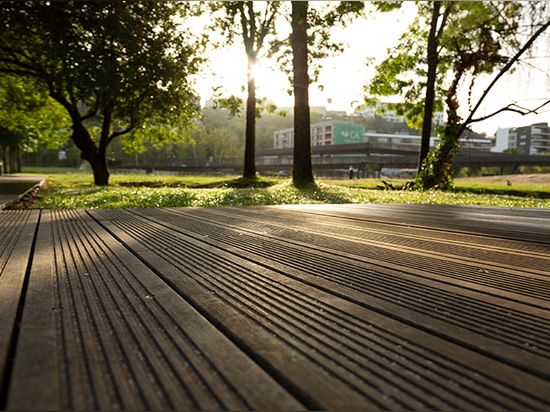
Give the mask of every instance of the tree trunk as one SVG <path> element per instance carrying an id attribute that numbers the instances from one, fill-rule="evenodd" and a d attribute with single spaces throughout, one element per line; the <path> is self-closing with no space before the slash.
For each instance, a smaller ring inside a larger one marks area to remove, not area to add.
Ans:
<path id="1" fill-rule="evenodd" d="M 73 125 L 72 127 L 73 131 L 71 138 L 80 151 L 80 155 L 81 159 L 88 161 L 92 169 L 94 178 L 94 184 L 100 186 L 105 186 L 109 184 L 109 173 L 106 156 L 106 145 L 100 143 L 100 147 L 99 150 L 89 135 L 89 133 L 79 120 L 73 116 Z"/>
<path id="2" fill-rule="evenodd" d="M 16 164 L 16 147 L 14 146 L 10 146 L 9 149 L 9 166 L 10 174 L 14 174 L 17 173 Z"/>
<path id="3" fill-rule="evenodd" d="M 418 174 L 422 169 L 422 167 L 430 149 L 430 141 L 432 126 L 433 112 L 435 96 L 435 88 L 437 68 L 439 59 L 437 49 L 438 45 L 437 26 L 440 14 L 441 1 L 434 1 L 433 6 L 430 31 L 428 36 L 427 53 L 427 58 L 428 66 L 426 92 L 425 99 L 420 151 L 418 161 Z"/>
<path id="4" fill-rule="evenodd" d="M 252 70 L 256 63 L 256 56 L 248 54 L 248 92 L 246 108 L 245 146 L 244 165 L 243 178 L 252 177 L 256 176 L 255 157 L 255 134 L 256 112 L 256 92 L 255 79 Z"/>
<path id="5" fill-rule="evenodd" d="M 9 173 L 8 172 L 7 165 L 7 146 L 3 146 L 2 149 L 2 162 L 3 173 L 5 174 Z M 1 175 L 2 173 L 2 172 L 0 172 Z"/>
<path id="6" fill-rule="evenodd" d="M 22 171 L 22 159 L 21 150 L 18 146 L 16 149 L 16 156 L 17 164 L 16 169 L 17 167 L 17 173 L 21 173 Z"/>
<path id="7" fill-rule="evenodd" d="M 105 153 L 101 154 L 99 151 L 97 154 L 85 160 L 89 162 L 93 172 L 94 180 L 94 184 L 100 186 L 107 186 L 109 183 L 109 178 L 110 174 Z"/>
<path id="8" fill-rule="evenodd" d="M 455 155 L 458 153 L 459 147 L 458 142 L 461 131 L 461 119 L 458 113 L 459 104 L 456 97 L 458 84 L 464 72 L 464 68 L 459 67 L 456 71 L 455 76 L 449 89 L 446 96 L 447 116 L 447 121 L 440 142 L 435 150 L 433 155 L 419 173 L 417 177 L 417 183 L 421 188 L 426 190 L 436 187 L 441 190 L 448 190 L 452 185 L 452 169 Z"/>
<path id="9" fill-rule="evenodd" d="M 293 85 L 295 101 L 294 110 L 294 137 L 293 168 L 292 177 L 294 186 L 302 186 L 314 183 L 311 158 L 311 139 L 310 120 L 309 97 L 308 90 L 309 86 L 308 67 L 308 58 L 307 19 L 308 1 L 292 1 L 292 33 L 290 38 L 293 56 Z"/>

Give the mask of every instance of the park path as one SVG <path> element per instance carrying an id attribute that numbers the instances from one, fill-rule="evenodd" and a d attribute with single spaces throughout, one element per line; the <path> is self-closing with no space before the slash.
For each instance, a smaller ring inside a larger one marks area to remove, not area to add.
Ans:
<path id="1" fill-rule="evenodd" d="M 37 211 L 0 211 L 0 407 L 9 410 L 476 410 L 550 410 L 550 210 L 422 205 L 298 205 L 254 207 Z"/>

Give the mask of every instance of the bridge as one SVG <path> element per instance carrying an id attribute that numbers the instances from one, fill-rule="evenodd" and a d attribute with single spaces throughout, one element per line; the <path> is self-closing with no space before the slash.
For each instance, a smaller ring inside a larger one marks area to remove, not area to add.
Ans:
<path id="1" fill-rule="evenodd" d="M 331 170 L 348 169 L 351 164 L 356 168 L 362 165 L 370 169 L 391 168 L 417 168 L 419 144 L 368 142 L 366 143 L 348 144 L 317 146 L 312 146 L 312 160 L 314 172 Z M 455 168 L 491 166 L 496 167 L 543 166 L 550 166 L 550 156 L 495 153 L 473 147 L 463 147 L 455 158 L 454 164 Z M 159 170 L 183 173 L 211 172 L 230 173 L 240 173 L 243 168 L 243 158 L 231 158 L 211 161 L 204 164 L 202 160 L 198 164 L 196 159 L 178 159 L 179 165 L 166 166 L 170 161 L 145 163 Z M 282 170 L 291 171 L 293 159 L 293 148 L 265 149 L 256 150 L 256 169 L 261 173 L 274 173 Z"/>
<path id="2" fill-rule="evenodd" d="M 319 146 L 312 146 L 312 160 L 314 169 L 332 169 L 347 168 L 351 165 L 357 166 L 362 163 L 369 164 L 378 164 L 386 168 L 413 168 L 417 167 L 419 148 L 418 144 L 381 143 L 368 142 L 366 143 Z M 455 158 L 454 164 L 456 168 L 490 166 L 502 167 L 537 166 L 550 166 L 550 156 L 537 156 L 517 154 L 494 153 L 487 151 L 482 151 L 473 147 L 463 147 Z M 279 167 L 283 169 L 292 166 L 293 148 L 284 149 L 269 149 L 257 151 L 257 169 L 262 170 L 270 170 Z"/>

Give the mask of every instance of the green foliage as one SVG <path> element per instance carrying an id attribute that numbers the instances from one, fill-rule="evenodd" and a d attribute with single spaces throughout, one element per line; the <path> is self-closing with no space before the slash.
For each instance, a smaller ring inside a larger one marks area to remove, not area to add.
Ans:
<path id="1" fill-rule="evenodd" d="M 376 1 L 371 2 L 373 3 L 376 10 L 380 12 L 390 12 L 396 10 L 400 8 L 402 4 L 402 1 L 401 1 L 374 0 Z"/>
<path id="2" fill-rule="evenodd" d="M 415 188 L 423 190 L 431 189 L 448 190 L 453 188 L 453 164 L 452 160 L 459 151 L 459 146 L 456 139 L 447 137 L 442 133 L 440 143 L 433 152 L 429 152 L 415 180 Z"/>
<path id="3" fill-rule="evenodd" d="M 214 100 L 215 108 L 227 109 L 230 117 L 241 117 L 244 109 L 244 100 L 237 96 L 232 95 L 228 97 L 217 96 Z M 287 114 L 287 112 L 283 110 L 277 111 L 278 107 L 274 103 L 269 103 L 266 97 L 256 98 L 255 119 L 261 119 L 264 113 L 271 114 L 277 113 L 284 118 Z"/>
<path id="4" fill-rule="evenodd" d="M 182 110 L 179 104 L 190 98 L 186 76 L 188 70 L 195 71 L 197 61 L 193 47 L 189 46 L 174 19 L 178 12 L 174 4 L 161 2 L 20 2 L 2 3 L 1 18 L 10 29 L 3 38 L 5 47 L 18 57 L 12 59 L 7 53 L 3 53 L 0 60 L 3 70 L 18 71 L 27 66 L 27 73 L 46 81 L 51 93 L 71 103 L 80 102 L 87 104 L 89 110 L 97 111 L 111 109 L 116 118 L 126 123 L 126 118 L 137 123 L 153 112 Z"/>
<path id="5" fill-rule="evenodd" d="M 435 64 L 434 106 L 432 111 L 440 111 L 444 101 L 447 108 L 447 123 L 443 133 L 440 147 L 425 158 L 416 181 L 416 187 L 426 189 L 437 187 L 444 190 L 452 187 L 452 175 L 450 171 L 458 145 L 458 141 L 467 124 L 460 118 L 458 98 L 461 84 L 465 83 L 471 92 L 476 77 L 482 74 L 489 74 L 504 68 L 509 58 L 506 52 L 518 47 L 517 34 L 522 6 L 516 2 L 475 1 L 471 2 L 417 2 L 418 14 L 410 29 L 402 35 L 398 45 L 389 51 L 389 56 L 377 66 L 375 77 L 365 88 L 369 102 L 381 96 L 400 96 L 404 101 L 391 108 L 404 115 L 411 126 L 420 128 L 424 121 L 424 105 L 430 110 L 427 100 L 429 93 L 426 67 L 430 68 Z"/>
<path id="6" fill-rule="evenodd" d="M 203 164 L 211 157 L 216 160 L 231 159 L 241 159 L 244 151 L 244 119 L 240 117 L 231 117 L 228 110 L 222 109 L 204 108 L 201 117 L 193 127 L 179 131 L 183 134 L 176 140 L 161 139 L 133 140 L 126 142 L 125 136 L 111 144 L 108 154 L 110 159 L 127 167 L 137 166 L 141 167 L 148 166 L 180 166 L 184 163 L 189 166 L 198 166 Z M 265 112 L 256 124 L 256 147 L 260 149 L 268 149 L 273 148 L 273 131 L 289 128 L 293 126 L 293 115 L 284 116 L 278 111 L 272 114 Z M 312 113 L 312 121 L 320 121 L 319 113 Z M 166 131 L 161 127 L 155 127 L 156 131 L 160 133 Z M 144 128 L 143 133 L 148 131 Z"/>
<path id="7" fill-rule="evenodd" d="M 48 97 L 47 92 L 35 78 L 23 78 L 4 73 L 0 75 L 0 128 L 3 132 L 0 137 L 0 145 L 16 145 L 22 152 L 33 152 L 41 145 L 51 148 L 58 148 L 68 140 L 70 123 L 66 113 L 61 106 L 52 99 Z"/>
<path id="8" fill-rule="evenodd" d="M 232 43 L 236 37 L 243 39 L 247 52 L 256 55 L 262 50 L 265 41 L 270 37 L 276 35 L 275 21 L 283 2 L 277 1 L 261 2 L 264 4 L 256 4 L 252 1 L 221 1 L 219 2 L 209 2 L 208 6 L 213 14 L 213 19 L 214 23 L 209 29 L 219 29 L 224 34 L 226 42 Z"/>
<path id="9" fill-rule="evenodd" d="M 107 184 L 108 174 L 102 169 L 106 148 L 113 139 L 143 125 L 149 118 L 166 119 L 168 123 L 175 117 L 189 121 L 197 114 L 197 100 L 192 92 L 190 76 L 196 73 L 202 60 L 197 54 L 202 42 L 183 26 L 190 7 L 186 3 L 172 2 L 103 1 L 29 2 L 0 2 L 0 23 L 3 27 L 2 44 L 0 51 L 0 71 L 37 79 L 46 87 L 50 95 L 62 105 L 70 116 L 74 126 L 72 138 L 82 152 L 82 157 L 91 162 L 96 178 L 100 178 L 102 184 Z"/>
<path id="10" fill-rule="evenodd" d="M 240 117 L 244 106 L 244 100 L 237 96 L 232 95 L 228 97 L 219 97 L 214 100 L 217 108 L 221 108 L 226 109 L 231 117 Z"/>

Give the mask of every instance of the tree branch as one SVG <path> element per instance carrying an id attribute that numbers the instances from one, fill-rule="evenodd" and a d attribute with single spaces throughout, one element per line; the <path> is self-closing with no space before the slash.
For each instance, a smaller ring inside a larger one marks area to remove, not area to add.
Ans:
<path id="1" fill-rule="evenodd" d="M 530 109 L 519 106 L 514 103 L 512 103 L 488 115 L 470 120 L 469 124 L 486 120 L 500 113 L 505 112 L 512 112 L 517 113 L 523 116 L 530 114 L 539 114 L 538 111 L 543 107 L 550 104 L 550 99 L 545 102 L 534 109 Z"/>
<path id="2" fill-rule="evenodd" d="M 109 136 L 107 145 L 111 143 L 116 137 L 126 134 L 133 130 L 135 127 L 135 126 L 132 122 L 127 128 L 114 132 Z"/>
<path id="3" fill-rule="evenodd" d="M 508 62 L 501 70 L 498 74 L 483 93 L 476 105 L 471 111 L 467 119 L 461 124 L 459 136 L 472 121 L 474 115 L 481 105 L 481 104 L 488 94 L 493 87 L 504 74 L 508 72 L 508 71 L 531 46 L 535 41 L 550 25 L 550 19 L 536 31 L 533 35 L 517 53 Z"/>
<path id="4" fill-rule="evenodd" d="M 263 42 L 273 24 L 274 20 L 278 13 L 276 8 L 271 10 L 267 5 L 266 10 L 261 25 L 260 33 L 258 37 L 258 45 L 257 49 L 259 52 L 263 46 Z M 270 9 L 272 14 L 269 14 Z"/>

